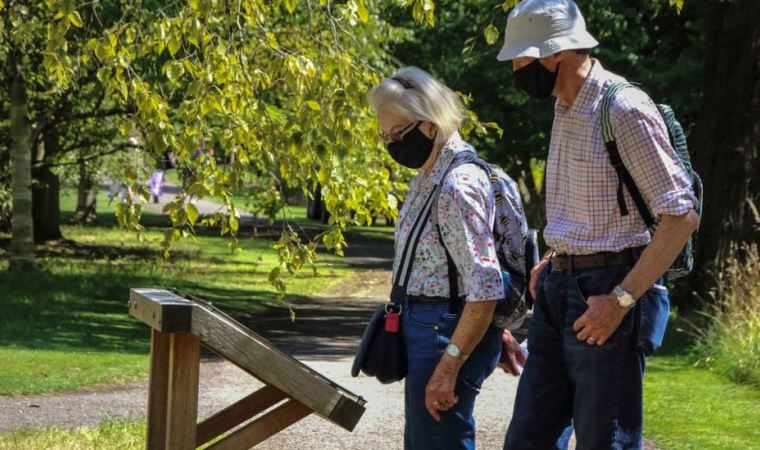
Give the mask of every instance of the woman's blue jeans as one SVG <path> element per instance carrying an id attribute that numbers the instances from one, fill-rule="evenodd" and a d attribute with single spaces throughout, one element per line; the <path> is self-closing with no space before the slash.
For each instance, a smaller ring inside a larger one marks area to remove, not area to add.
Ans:
<path id="1" fill-rule="evenodd" d="M 501 330 L 490 326 L 482 340 L 459 371 L 455 391 L 459 402 L 451 409 L 441 413 L 442 421 L 437 423 L 425 408 L 425 388 L 447 345 L 458 321 L 459 316 L 449 313 L 448 303 L 406 303 L 402 318 L 403 333 L 407 348 L 408 370 L 405 381 L 405 425 L 404 446 L 405 450 L 454 450 L 475 448 L 475 422 L 473 416 L 474 403 L 483 382 L 494 370 L 499 360 L 501 349 Z"/>

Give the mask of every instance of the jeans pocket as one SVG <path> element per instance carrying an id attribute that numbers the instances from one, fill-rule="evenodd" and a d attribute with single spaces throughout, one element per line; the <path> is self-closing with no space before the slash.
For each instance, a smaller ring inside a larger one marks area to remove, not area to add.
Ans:
<path id="1" fill-rule="evenodd" d="M 650 355 L 662 345 L 669 315 L 669 294 L 667 288 L 661 284 L 653 284 L 639 300 L 641 317 L 640 318 L 639 344 L 646 355 Z"/>
<path id="2" fill-rule="evenodd" d="M 450 339 L 454 332 L 458 323 L 460 316 L 456 314 L 452 314 L 447 312 L 440 315 L 438 325 L 439 334 L 449 339 Z"/>
<path id="3" fill-rule="evenodd" d="M 441 315 L 439 311 L 433 308 L 425 307 L 417 307 L 414 305 L 409 305 L 406 310 L 406 314 L 404 318 L 410 324 L 419 328 L 434 329 L 438 327 Z"/>

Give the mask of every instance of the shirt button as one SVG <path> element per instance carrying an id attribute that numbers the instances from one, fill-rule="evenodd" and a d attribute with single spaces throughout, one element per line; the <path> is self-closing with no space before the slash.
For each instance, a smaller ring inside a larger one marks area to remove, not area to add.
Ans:
<path id="1" fill-rule="evenodd" d="M 435 331 L 439 330 L 439 328 L 436 324 L 436 326 L 434 326 L 434 330 L 437 330 Z"/>

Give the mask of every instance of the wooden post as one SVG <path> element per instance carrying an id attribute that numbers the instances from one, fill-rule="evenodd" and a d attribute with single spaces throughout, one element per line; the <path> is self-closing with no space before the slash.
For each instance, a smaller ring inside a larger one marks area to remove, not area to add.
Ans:
<path id="1" fill-rule="evenodd" d="M 151 359 L 149 385 L 147 439 L 146 446 L 147 450 L 166 450 L 167 406 L 169 383 L 171 334 L 162 332 L 152 329 L 151 346 Z"/>
<path id="2" fill-rule="evenodd" d="M 166 450 L 195 450 L 198 404 L 199 382 L 199 362 L 200 344 L 198 338 L 190 334 L 184 333 L 172 333 L 171 353 L 170 357 L 171 365 L 169 380 L 166 439 Z"/>

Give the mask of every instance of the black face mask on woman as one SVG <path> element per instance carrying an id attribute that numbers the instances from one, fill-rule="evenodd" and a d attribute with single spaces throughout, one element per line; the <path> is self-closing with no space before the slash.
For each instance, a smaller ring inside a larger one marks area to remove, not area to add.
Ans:
<path id="1" fill-rule="evenodd" d="M 550 97 L 555 86 L 559 68 L 559 64 L 553 73 L 547 69 L 540 63 L 539 59 L 535 59 L 533 62 L 515 71 L 514 76 L 518 85 L 529 95 L 537 99 L 546 99 Z"/>
<path id="2" fill-rule="evenodd" d="M 387 149 L 391 157 L 399 164 L 412 169 L 418 169 L 423 166 L 430 156 L 434 147 L 435 141 L 435 136 L 432 138 L 427 137 L 419 128 L 422 123 L 420 120 L 409 132 L 407 132 L 400 141 L 387 143 Z"/>

